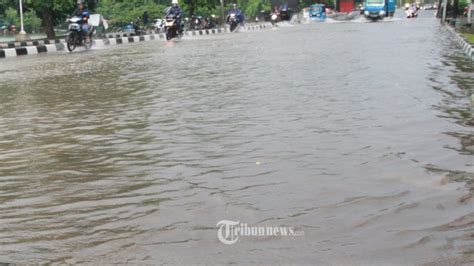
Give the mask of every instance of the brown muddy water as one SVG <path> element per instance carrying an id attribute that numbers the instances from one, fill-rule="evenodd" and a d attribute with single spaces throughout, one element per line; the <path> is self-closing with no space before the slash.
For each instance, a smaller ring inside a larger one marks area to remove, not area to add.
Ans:
<path id="1" fill-rule="evenodd" d="M 197 263 L 375 265 L 450 265 L 474 263 L 474 203 L 469 186 L 473 181 L 474 125 L 469 96 L 474 88 L 474 67 L 435 19 L 427 16 L 411 21 L 402 19 L 384 23 L 325 23 L 282 27 L 272 30 L 212 36 L 166 43 L 162 41 L 126 45 L 87 52 L 23 57 L 0 60 L 0 262 L 33 263 L 129 263 L 148 264 L 169 263 L 192 264 Z M 225 245 L 218 240 L 216 224 L 222 220 L 238 221 L 254 226 L 293 227 L 304 236 L 242 237 L 233 245 Z"/>

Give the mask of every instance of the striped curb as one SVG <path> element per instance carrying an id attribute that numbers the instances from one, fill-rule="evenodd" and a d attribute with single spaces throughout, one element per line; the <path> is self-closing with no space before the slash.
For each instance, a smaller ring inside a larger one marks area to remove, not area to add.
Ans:
<path id="1" fill-rule="evenodd" d="M 22 42 L 16 42 L 0 43 L 0 49 L 16 48 L 20 47 L 35 46 L 52 44 L 65 43 L 65 39 L 57 39 L 53 40 L 37 40 Z"/>
<path id="2" fill-rule="evenodd" d="M 9 43 L 9 48 L 4 49 L 0 49 L 0 59 L 28 55 L 32 55 L 62 51 L 66 50 L 65 39 L 52 40 L 48 40 L 17 43 L 13 46 Z M 117 45 L 157 40 L 166 40 L 165 34 L 154 31 L 150 31 L 148 35 L 132 36 L 135 34 L 115 34 L 116 37 L 110 37 L 115 35 L 114 34 L 106 35 L 110 38 L 102 39 L 97 39 L 93 41 L 93 46 L 99 47 L 103 47 L 111 45 Z M 217 28 L 213 29 L 192 31 L 185 31 L 183 36 L 202 36 L 219 34 L 224 33 L 229 33 L 228 28 Z M 272 25 L 262 24 L 260 25 L 255 25 L 242 27 L 238 30 L 249 31 L 271 28 Z"/>
<path id="3" fill-rule="evenodd" d="M 456 36 L 456 41 L 458 45 L 462 48 L 464 53 L 472 60 L 474 61 L 474 46 L 472 45 L 466 40 L 450 26 L 445 27 L 453 34 Z"/>

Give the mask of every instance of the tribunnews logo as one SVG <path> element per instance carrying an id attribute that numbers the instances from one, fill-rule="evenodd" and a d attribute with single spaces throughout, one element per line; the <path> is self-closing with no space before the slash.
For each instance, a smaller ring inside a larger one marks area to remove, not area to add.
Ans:
<path id="1" fill-rule="evenodd" d="M 285 227 L 281 226 L 277 227 L 265 226 L 250 226 L 245 223 L 241 223 L 238 221 L 222 220 L 217 223 L 218 230 L 217 234 L 218 238 L 223 244 L 230 245 L 234 244 L 238 241 L 240 237 L 294 237 L 303 236 L 305 232 L 296 230 L 294 227 Z"/>

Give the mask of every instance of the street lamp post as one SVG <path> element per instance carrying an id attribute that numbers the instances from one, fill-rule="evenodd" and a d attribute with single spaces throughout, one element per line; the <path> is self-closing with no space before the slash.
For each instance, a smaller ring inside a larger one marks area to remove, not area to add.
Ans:
<path id="1" fill-rule="evenodd" d="M 21 28 L 19 34 L 15 37 L 16 41 L 26 41 L 30 40 L 30 36 L 25 32 L 24 27 L 23 9 L 22 0 L 19 0 L 20 16 L 20 20 Z"/>
<path id="2" fill-rule="evenodd" d="M 220 0 L 221 16 L 221 25 L 223 26 L 225 25 L 224 12 L 224 0 Z"/>
<path id="3" fill-rule="evenodd" d="M 23 13 L 22 0 L 19 0 L 20 15 L 20 19 L 21 29 L 19 34 L 22 35 L 26 35 L 26 32 L 24 30 L 24 26 Z"/>

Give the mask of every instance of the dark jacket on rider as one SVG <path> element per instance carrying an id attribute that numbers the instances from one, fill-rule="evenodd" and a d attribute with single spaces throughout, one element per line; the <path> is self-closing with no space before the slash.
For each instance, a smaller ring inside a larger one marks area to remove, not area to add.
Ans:
<path id="1" fill-rule="evenodd" d="M 73 12 L 72 16 L 75 17 L 87 18 L 85 19 L 87 20 L 81 20 L 81 23 L 88 23 L 88 20 L 90 16 L 89 11 L 85 8 L 81 10 L 82 9 L 78 8 Z"/>
<path id="2" fill-rule="evenodd" d="M 166 16 L 173 15 L 177 16 L 176 17 L 176 23 L 178 27 L 178 30 L 181 31 L 181 17 L 183 12 L 181 8 L 180 7 L 176 5 L 177 6 L 173 6 L 169 7 L 166 13 Z"/>
<path id="3" fill-rule="evenodd" d="M 182 9 L 178 6 L 171 6 L 168 10 L 166 14 L 167 15 L 175 15 L 181 17 L 182 15 Z"/>
<path id="4" fill-rule="evenodd" d="M 226 21 L 228 22 L 230 17 L 230 13 L 231 14 L 235 13 L 239 23 L 243 25 L 244 23 L 244 16 L 241 10 L 239 9 L 233 9 L 229 10 L 227 14 L 227 18 Z"/>

